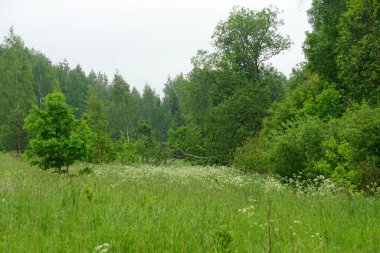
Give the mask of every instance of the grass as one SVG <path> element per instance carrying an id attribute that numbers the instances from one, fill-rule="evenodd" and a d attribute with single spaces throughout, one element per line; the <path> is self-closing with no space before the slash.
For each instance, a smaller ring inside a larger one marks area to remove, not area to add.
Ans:
<path id="1" fill-rule="evenodd" d="M 61 175 L 29 166 L 27 162 L 7 154 L 0 154 L 0 252 L 230 252 L 268 252 L 270 246 L 273 252 L 380 252 L 380 199 L 376 197 L 367 197 L 361 194 L 334 193 L 334 188 L 328 184 L 320 189 L 296 190 L 281 184 L 273 178 L 253 175 L 244 175 L 230 168 L 198 167 L 165 167 L 102 165 L 94 166 L 94 173 L 79 175 L 78 169 L 72 171 L 70 175 Z"/>

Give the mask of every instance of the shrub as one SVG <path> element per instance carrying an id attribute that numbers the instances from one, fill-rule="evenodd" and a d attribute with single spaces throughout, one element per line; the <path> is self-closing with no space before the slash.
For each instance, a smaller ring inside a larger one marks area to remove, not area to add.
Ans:
<path id="1" fill-rule="evenodd" d="M 139 161 L 138 150 L 137 144 L 133 142 L 128 142 L 125 137 L 123 133 L 121 133 L 120 138 L 117 144 L 117 153 L 121 163 L 124 164 L 135 164 Z"/>
<path id="2" fill-rule="evenodd" d="M 235 153 L 235 165 L 245 170 L 259 172 L 273 172 L 282 176 L 291 178 L 301 173 L 303 179 L 312 179 L 320 175 L 327 177 L 344 187 L 365 189 L 369 185 L 380 184 L 380 107 L 373 108 L 365 103 L 361 105 L 353 105 L 345 112 L 341 118 L 333 118 L 327 121 L 315 116 L 307 116 L 291 122 L 281 131 L 271 131 L 271 134 L 263 135 L 249 141 Z"/>
<path id="3" fill-rule="evenodd" d="M 333 129 L 336 142 L 331 144 L 332 148 L 325 148 L 325 159 L 329 161 L 329 165 L 332 167 L 331 176 L 334 180 L 345 179 L 357 187 L 363 188 L 373 183 L 380 183 L 380 107 L 372 107 L 365 103 L 361 105 L 352 105 L 340 119 L 330 121 L 330 127 Z M 327 156 L 331 156 L 335 159 L 326 159 Z"/>

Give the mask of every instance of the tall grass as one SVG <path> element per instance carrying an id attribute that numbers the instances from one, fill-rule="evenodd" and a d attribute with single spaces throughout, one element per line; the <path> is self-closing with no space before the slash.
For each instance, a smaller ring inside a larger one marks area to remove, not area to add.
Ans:
<path id="1" fill-rule="evenodd" d="M 229 252 L 268 252 L 269 247 L 274 252 L 377 252 L 380 248 L 380 201 L 378 197 L 367 197 L 362 194 L 336 192 L 331 186 L 301 191 L 281 184 L 273 178 L 253 175 L 244 175 L 230 168 L 200 167 L 164 167 L 103 165 L 95 166 L 92 174 L 80 174 L 78 168 L 69 175 L 61 175 L 31 167 L 24 161 L 3 153 L 0 157 L 0 252 Z"/>

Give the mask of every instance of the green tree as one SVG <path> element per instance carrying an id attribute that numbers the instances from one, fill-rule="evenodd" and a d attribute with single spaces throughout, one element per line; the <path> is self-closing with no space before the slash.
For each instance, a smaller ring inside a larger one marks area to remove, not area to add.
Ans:
<path id="1" fill-rule="evenodd" d="M 377 0 L 351 0 L 347 2 L 347 10 L 342 15 L 339 24 L 339 38 L 336 52 L 338 53 L 337 58 L 337 63 L 339 71 L 339 76 L 338 89 L 352 100 L 359 102 L 364 99 L 375 105 L 380 102 L 380 24 L 380 2 Z"/>
<path id="2" fill-rule="evenodd" d="M 199 125 L 203 125 L 207 121 L 208 115 L 212 106 L 211 99 L 211 91 L 212 87 L 215 83 L 215 75 L 214 71 L 215 65 L 213 61 L 212 56 L 207 51 L 199 50 L 196 56 L 192 58 L 193 69 L 192 69 L 187 78 L 181 86 L 179 90 L 180 97 L 182 98 L 181 103 L 181 107 L 188 120 L 193 124 Z"/>
<path id="3" fill-rule="evenodd" d="M 110 120 L 113 137 L 118 136 L 120 132 L 123 132 L 129 142 L 130 138 L 130 132 L 132 113 L 131 108 L 131 101 L 130 88 L 128 83 L 123 78 L 120 73 L 116 73 L 111 84 L 110 90 L 111 96 L 110 116 Z"/>
<path id="4" fill-rule="evenodd" d="M 35 97 L 37 98 L 37 104 L 41 110 L 42 100 L 48 93 L 52 92 L 52 85 L 57 81 L 54 68 L 50 60 L 44 55 L 42 53 L 32 49 L 30 52 L 30 59 L 32 64 L 33 80 L 34 89 L 35 93 Z"/>
<path id="5" fill-rule="evenodd" d="M 132 90 L 130 95 L 131 101 L 130 111 L 131 115 L 131 136 L 135 136 L 138 128 L 138 123 L 140 120 L 142 116 L 141 113 L 141 109 L 142 99 L 141 95 L 138 90 L 134 87 Z"/>
<path id="6" fill-rule="evenodd" d="M 278 18 L 278 11 L 266 8 L 260 11 L 256 11 L 241 7 L 234 7 L 227 20 L 219 22 L 213 34 L 214 44 L 220 53 L 222 58 L 227 60 L 230 64 L 237 68 L 237 71 L 241 71 L 249 77 L 256 81 L 259 80 L 260 66 L 266 61 L 290 47 L 291 43 L 290 39 L 279 34 L 278 27 L 283 24 L 282 20 Z"/>
<path id="7" fill-rule="evenodd" d="M 89 93 L 91 88 L 94 91 L 98 97 L 102 102 L 107 104 L 111 101 L 109 85 L 108 84 L 108 79 L 106 75 L 101 73 L 100 72 L 96 74 L 92 69 L 87 77 L 87 78 Z"/>
<path id="8" fill-rule="evenodd" d="M 91 157 L 91 161 L 96 163 L 100 163 L 112 161 L 115 158 L 113 144 L 111 139 L 111 135 L 110 126 L 107 113 L 107 107 L 105 103 L 101 100 L 101 94 L 94 86 L 90 88 L 86 103 L 87 105 L 85 116 L 85 118 L 88 123 L 91 130 L 95 133 L 94 145 L 94 150 L 93 157 Z"/>
<path id="9" fill-rule="evenodd" d="M 184 124 L 184 117 L 182 112 L 181 103 L 181 97 L 179 92 L 185 80 L 182 74 L 173 79 L 173 80 L 169 77 L 165 85 L 164 90 L 164 96 L 162 106 L 165 112 L 167 124 L 166 128 L 166 132 L 170 128 L 175 130 L 176 129 Z"/>
<path id="10" fill-rule="evenodd" d="M 263 119 L 269 106 L 282 98 L 286 79 L 272 67 L 264 65 L 267 60 L 290 47 L 291 43 L 289 39 L 279 34 L 277 28 L 282 24 L 282 20 L 278 18 L 278 12 L 270 9 L 264 9 L 259 12 L 244 8 L 234 7 L 227 20 L 219 22 L 213 35 L 213 41 L 217 53 L 209 53 L 205 51 L 198 51 L 197 56 L 192 59 L 194 67 L 187 80 L 180 89 L 183 99 L 183 105 L 187 118 L 186 126 L 171 134 L 171 143 L 175 143 L 175 147 L 181 147 L 182 153 L 186 153 L 188 157 L 192 157 L 207 163 L 229 164 L 232 160 L 235 149 L 241 145 L 247 138 L 256 134 L 259 130 Z M 173 140 L 174 136 L 183 141 L 188 136 L 197 136 L 197 142 L 187 141 L 183 142 L 195 147 L 186 147 Z M 192 150 L 198 153 L 187 153 Z"/>
<path id="11" fill-rule="evenodd" d="M 166 135 L 164 110 L 161 105 L 161 101 L 160 97 L 156 94 L 155 90 L 151 88 L 148 84 L 146 84 L 143 91 L 141 103 L 141 118 L 156 131 L 160 138 L 160 139 L 164 139 Z"/>
<path id="12" fill-rule="evenodd" d="M 139 152 L 138 142 L 132 142 L 130 141 L 128 142 L 125 137 L 123 132 L 121 132 L 120 135 L 119 139 L 117 142 L 117 155 L 120 160 L 121 164 L 136 164 L 139 160 L 138 152 Z"/>
<path id="13" fill-rule="evenodd" d="M 27 142 L 27 137 L 25 132 L 23 129 L 24 119 L 35 100 L 33 85 L 32 65 L 29 57 L 29 53 L 22 40 L 19 36 L 15 35 L 12 28 L 10 28 L 9 35 L 5 38 L 5 42 L 2 46 L 2 52 L 0 58 L 0 88 L 1 92 L 0 101 L 0 146 L 7 150 L 16 150 L 20 154 L 23 150 Z"/>
<path id="14" fill-rule="evenodd" d="M 67 172 L 70 165 L 79 160 L 87 160 L 93 151 L 91 144 L 94 136 L 84 120 L 77 120 L 74 115 L 73 111 L 65 101 L 64 95 L 59 92 L 54 92 L 44 97 L 43 108 L 41 111 L 37 106 L 33 106 L 25 122 L 25 128 L 32 137 L 30 141 L 26 154 L 28 158 L 32 159 L 32 164 L 38 165 L 40 168 L 45 169 L 53 168 L 61 172 L 61 167 L 66 167 Z"/>
<path id="15" fill-rule="evenodd" d="M 309 18 L 309 22 L 312 26 L 313 30 L 312 32 L 307 32 L 307 37 L 304 43 L 304 52 L 308 62 L 308 67 L 314 72 L 318 73 L 324 80 L 331 82 L 336 82 L 338 75 L 338 68 L 336 62 L 337 53 L 336 48 L 339 35 L 339 30 L 338 25 L 341 15 L 345 10 L 346 0 L 312 0 L 312 7 L 308 12 Z"/>
<path id="16" fill-rule="evenodd" d="M 88 92 L 88 88 L 87 84 L 88 84 L 86 76 L 80 65 L 77 65 L 75 68 L 70 71 L 69 76 L 69 88 L 67 91 L 67 96 L 66 94 L 68 104 L 77 109 L 78 110 L 74 113 L 78 118 L 82 116 L 84 114 L 86 106 L 86 99 Z"/>
<path id="17" fill-rule="evenodd" d="M 77 118 L 81 117 L 85 111 L 86 105 L 86 99 L 88 91 L 88 80 L 85 74 L 80 65 L 77 65 L 74 69 L 70 69 L 69 65 L 66 59 L 55 67 L 56 71 L 56 76 L 62 91 L 66 98 L 68 104 L 77 109 L 75 113 Z"/>
<path id="18" fill-rule="evenodd" d="M 210 115 L 210 120 L 206 124 L 204 129 L 207 133 L 206 149 L 208 150 L 208 158 L 214 163 L 224 164 L 226 165 L 230 163 L 236 148 L 242 145 L 247 138 L 255 135 L 261 127 L 262 121 L 270 104 L 270 99 L 267 93 L 267 90 L 257 86 L 247 85 L 234 93 L 234 95 L 224 100 L 221 104 L 216 107 L 214 107 Z"/>

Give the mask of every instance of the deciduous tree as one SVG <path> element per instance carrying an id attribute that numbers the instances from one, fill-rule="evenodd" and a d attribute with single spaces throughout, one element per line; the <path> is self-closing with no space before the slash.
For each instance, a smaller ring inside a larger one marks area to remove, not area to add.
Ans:
<path id="1" fill-rule="evenodd" d="M 43 108 L 41 111 L 37 106 L 33 106 L 25 122 L 25 128 L 32 137 L 30 141 L 26 154 L 28 158 L 32 159 L 32 164 L 38 165 L 40 168 L 45 169 L 53 168 L 61 172 L 61 167 L 66 167 L 66 171 L 76 160 L 87 160 L 93 150 L 92 145 L 94 136 L 84 120 L 77 120 L 74 115 L 73 111 L 65 101 L 65 96 L 61 93 L 56 91 L 46 96 L 43 103 Z"/>

